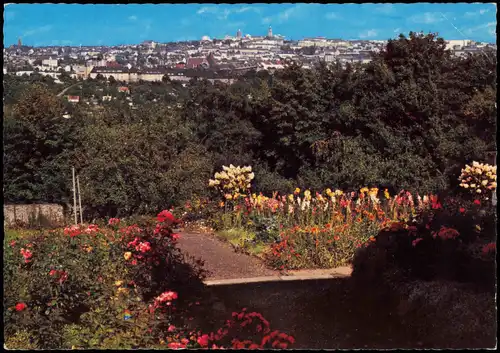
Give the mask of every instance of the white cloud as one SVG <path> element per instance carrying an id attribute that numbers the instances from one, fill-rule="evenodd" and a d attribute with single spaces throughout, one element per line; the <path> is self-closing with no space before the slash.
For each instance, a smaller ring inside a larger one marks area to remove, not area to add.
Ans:
<path id="1" fill-rule="evenodd" d="M 23 33 L 22 37 L 25 38 L 37 33 L 46 32 L 50 31 L 52 28 L 52 26 L 50 25 L 46 25 L 30 30 L 29 30 Z"/>
<path id="2" fill-rule="evenodd" d="M 390 14 L 394 12 L 394 8 L 392 4 L 383 4 L 376 7 L 375 7 L 374 11 L 379 13 L 386 14 Z"/>
<path id="3" fill-rule="evenodd" d="M 270 24 L 272 21 L 272 17 L 266 17 L 262 19 L 262 23 L 265 24 Z"/>
<path id="4" fill-rule="evenodd" d="M 257 7 L 251 7 L 247 6 L 245 7 L 244 7 L 234 10 L 234 13 L 242 13 L 250 11 L 255 11 L 253 12 L 260 13 L 261 11 L 261 9 Z"/>
<path id="5" fill-rule="evenodd" d="M 464 17 L 475 17 L 483 15 L 489 12 L 491 10 L 489 9 L 481 9 L 477 11 L 467 12 L 464 15 Z"/>
<path id="6" fill-rule="evenodd" d="M 133 15 L 134 16 L 130 16 L 129 15 L 128 20 L 132 21 L 136 21 L 137 20 L 137 16 Z"/>
<path id="7" fill-rule="evenodd" d="M 496 22 L 491 22 L 484 24 L 480 25 L 470 28 L 465 31 L 466 34 L 470 35 L 477 32 L 486 30 L 488 33 L 494 35 L 496 32 Z"/>
<path id="8" fill-rule="evenodd" d="M 217 17 L 219 20 L 226 20 L 231 13 L 232 12 L 228 9 L 225 9 L 222 12 L 221 11 Z"/>
<path id="9" fill-rule="evenodd" d="M 216 13 L 218 11 L 216 7 L 212 6 L 207 7 L 207 6 L 200 8 L 197 12 L 197 14 L 210 13 Z"/>
<path id="10" fill-rule="evenodd" d="M 361 33 L 359 35 L 360 38 L 372 38 L 376 36 L 377 36 L 377 31 L 375 29 L 371 29 Z"/>
<path id="11" fill-rule="evenodd" d="M 341 19 L 340 18 L 340 17 L 337 13 L 333 12 L 328 12 L 330 13 L 325 14 L 325 18 L 329 20 Z"/>
<path id="12" fill-rule="evenodd" d="M 426 13 L 414 15 L 415 16 L 410 17 L 410 21 L 417 23 L 430 24 L 440 22 L 444 20 L 443 16 L 439 13 L 426 12 Z"/>
<path id="13" fill-rule="evenodd" d="M 277 23 L 279 24 L 284 23 L 293 18 L 297 19 L 303 17 L 306 13 L 305 11 L 316 4 L 305 4 L 309 7 L 305 8 L 303 4 L 297 4 L 285 10 L 277 14 L 278 15 L 263 18 L 261 22 L 264 24 Z"/>
<path id="14" fill-rule="evenodd" d="M 260 8 L 247 6 L 241 7 L 235 8 L 237 7 L 232 6 L 228 8 L 222 9 L 220 7 L 212 6 L 204 6 L 197 11 L 198 15 L 204 14 L 208 14 L 217 15 L 219 20 L 224 20 L 228 18 L 231 14 L 238 13 L 242 13 L 246 12 L 251 11 L 258 13 L 260 13 Z"/>
<path id="15" fill-rule="evenodd" d="M 399 34 L 401 30 L 400 28 L 396 28 L 394 31 L 394 33 L 395 33 Z"/>

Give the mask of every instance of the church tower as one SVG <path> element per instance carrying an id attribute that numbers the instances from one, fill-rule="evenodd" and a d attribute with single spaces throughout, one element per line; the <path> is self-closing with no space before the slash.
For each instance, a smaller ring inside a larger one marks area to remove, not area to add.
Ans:
<path id="1" fill-rule="evenodd" d="M 269 37 L 273 37 L 271 25 L 268 30 L 267 36 Z"/>
<path id="2" fill-rule="evenodd" d="M 18 47 L 21 47 L 22 45 L 22 43 L 21 38 L 18 38 Z"/>

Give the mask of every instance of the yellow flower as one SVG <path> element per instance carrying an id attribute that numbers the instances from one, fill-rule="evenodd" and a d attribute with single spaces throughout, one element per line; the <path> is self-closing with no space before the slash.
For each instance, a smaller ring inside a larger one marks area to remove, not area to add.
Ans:
<path id="1" fill-rule="evenodd" d="M 387 189 L 384 190 L 384 196 L 387 198 L 385 199 L 390 199 L 390 195 Z"/>
<path id="2" fill-rule="evenodd" d="M 124 253 L 124 256 L 125 260 L 129 260 L 132 256 L 132 253 L 131 252 L 128 252 Z"/>
<path id="3" fill-rule="evenodd" d="M 294 195 L 293 194 L 289 194 L 288 196 L 288 200 L 293 203 L 294 201 Z"/>
<path id="4" fill-rule="evenodd" d="M 488 184 L 488 180 L 484 180 L 480 183 L 484 186 L 486 186 Z"/>
<path id="5" fill-rule="evenodd" d="M 228 200 L 231 200 L 232 199 L 232 195 L 230 194 L 225 194 L 225 198 Z"/>
<path id="6" fill-rule="evenodd" d="M 330 188 L 327 188 L 326 190 L 326 194 L 330 197 L 332 197 L 334 194 Z"/>
<path id="7" fill-rule="evenodd" d="M 122 293 L 126 293 L 127 291 L 127 289 L 125 288 L 122 287 L 118 288 L 118 294 Z"/>
<path id="8" fill-rule="evenodd" d="M 463 183 L 463 187 L 467 189 L 468 187 L 469 189 L 469 185 L 465 183 L 464 185 Z"/>
<path id="9" fill-rule="evenodd" d="M 115 286 L 119 287 L 120 286 L 123 284 L 123 281 L 119 280 L 121 281 L 116 281 L 115 284 Z"/>
<path id="10" fill-rule="evenodd" d="M 296 188 L 294 192 L 294 194 L 299 194 L 301 190 L 299 189 L 301 188 Z"/>
<path id="11" fill-rule="evenodd" d="M 476 191 L 477 193 L 481 193 L 482 192 L 481 189 L 477 189 Z"/>
<path id="12" fill-rule="evenodd" d="M 311 192 L 308 190 L 307 189 L 304 193 L 304 197 L 306 200 L 310 200 L 311 198 Z"/>
<path id="13" fill-rule="evenodd" d="M 343 194 L 343 191 L 337 189 L 335 192 L 335 195 L 339 196 Z"/>
<path id="14" fill-rule="evenodd" d="M 360 189 L 360 193 L 364 193 L 369 191 L 370 190 L 366 187 L 364 187 Z"/>

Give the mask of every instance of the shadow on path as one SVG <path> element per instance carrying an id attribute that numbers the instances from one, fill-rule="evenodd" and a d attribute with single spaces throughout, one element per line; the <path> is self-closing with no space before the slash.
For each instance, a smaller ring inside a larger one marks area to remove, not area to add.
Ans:
<path id="1" fill-rule="evenodd" d="M 479 348 L 491 346 L 491 343 L 483 342 L 476 337 L 464 337 L 463 343 L 450 342 L 444 337 L 437 342 L 428 337 L 411 326 L 415 321 L 410 317 L 404 317 L 404 323 L 396 311 L 397 303 L 391 302 L 390 298 L 377 298 L 368 291 L 354 290 L 352 278 L 331 279 L 269 282 L 212 286 L 207 288 L 217 300 L 226 318 L 230 317 L 233 311 L 239 311 L 245 307 L 250 311 L 260 312 L 271 324 L 272 330 L 280 330 L 292 335 L 297 341 L 292 348 L 299 349 L 390 349 L 401 348 L 405 349 L 432 348 L 436 349 L 457 348 L 457 344 L 466 348 Z M 433 317 L 428 315 L 425 319 L 426 325 L 440 331 L 440 327 L 435 327 Z M 450 325 L 458 324 L 450 321 Z"/>

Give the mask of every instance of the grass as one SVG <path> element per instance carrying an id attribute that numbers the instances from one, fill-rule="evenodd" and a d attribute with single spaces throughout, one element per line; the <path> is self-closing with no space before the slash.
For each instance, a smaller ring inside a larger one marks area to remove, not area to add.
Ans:
<path id="1" fill-rule="evenodd" d="M 254 233 L 243 228 L 230 228 L 232 229 L 223 230 L 216 233 L 219 238 L 230 243 L 236 250 L 244 252 L 254 256 L 261 257 L 266 249 L 267 249 L 267 245 L 263 243 L 255 241 L 255 233 Z"/>
<path id="2" fill-rule="evenodd" d="M 5 233 L 4 241 L 8 241 L 9 242 L 15 240 L 16 240 L 36 234 L 38 231 L 36 230 L 20 229 L 4 228 L 4 235 Z"/>

